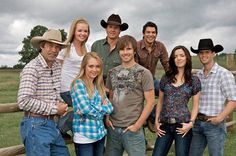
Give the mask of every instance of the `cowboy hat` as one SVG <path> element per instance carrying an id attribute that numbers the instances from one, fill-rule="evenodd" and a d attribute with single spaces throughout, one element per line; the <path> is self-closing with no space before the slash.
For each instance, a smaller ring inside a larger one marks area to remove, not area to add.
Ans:
<path id="1" fill-rule="evenodd" d="M 43 35 L 44 36 L 37 36 L 32 38 L 31 41 L 30 41 L 34 48 L 40 49 L 40 42 L 45 41 L 55 43 L 61 45 L 61 47 L 62 49 L 66 47 L 68 44 L 62 42 L 62 38 L 61 33 L 59 30 L 51 29 L 47 30 Z"/>
<path id="2" fill-rule="evenodd" d="M 191 51 L 196 54 L 198 54 L 200 50 L 210 50 L 216 53 L 217 53 L 223 50 L 224 49 L 222 45 L 215 45 L 214 47 L 212 39 L 200 39 L 198 46 L 198 50 L 197 48 L 196 50 L 191 47 Z"/>
<path id="3" fill-rule="evenodd" d="M 120 16 L 115 14 L 112 14 L 108 19 L 106 23 L 104 20 L 100 20 L 102 21 L 100 23 L 103 28 L 106 28 L 108 24 L 115 25 L 121 26 L 120 27 L 121 31 L 123 31 L 127 30 L 129 26 L 128 25 L 127 23 L 122 23 L 121 20 Z"/>

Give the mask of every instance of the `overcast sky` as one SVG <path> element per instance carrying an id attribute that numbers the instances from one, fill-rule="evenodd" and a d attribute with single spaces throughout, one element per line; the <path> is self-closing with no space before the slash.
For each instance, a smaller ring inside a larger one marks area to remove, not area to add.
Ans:
<path id="1" fill-rule="evenodd" d="M 236 0 L 41 0 L 37 1 L 29 0 L 1 0 L 0 11 L 0 32 L 1 36 L 0 49 L 0 66 L 3 65 L 11 66 L 16 65 L 20 57 L 18 54 L 22 47 L 21 43 L 24 37 L 30 34 L 31 29 L 37 25 L 42 25 L 51 28 L 68 30 L 73 19 L 83 17 L 87 19 L 91 28 L 91 33 L 88 42 L 91 45 L 95 40 L 106 37 L 105 30 L 100 26 L 100 22 L 103 18 L 106 22 L 107 19 L 112 13 L 119 14 L 124 22 L 129 23 L 129 29 L 121 33 L 121 35 L 128 34 L 133 36 L 139 41 L 142 37 L 142 26 L 148 21 L 154 21 L 158 26 L 159 31 L 158 36 L 158 40 L 162 41 L 166 46 L 169 53 L 176 45 L 183 45 L 190 49 L 190 45 L 197 49 L 199 39 L 209 37 L 213 39 L 214 44 L 223 44 L 225 53 L 234 52 L 236 48 Z"/>

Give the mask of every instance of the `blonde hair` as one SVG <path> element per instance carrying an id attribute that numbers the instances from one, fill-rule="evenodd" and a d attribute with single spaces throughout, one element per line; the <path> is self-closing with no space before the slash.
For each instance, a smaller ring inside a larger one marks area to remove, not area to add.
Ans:
<path id="1" fill-rule="evenodd" d="M 98 62 L 100 67 L 100 71 L 98 75 L 94 80 L 94 84 L 96 87 L 99 93 L 103 100 L 105 96 L 106 95 L 104 82 L 103 79 L 103 63 L 101 59 L 96 52 L 88 52 L 84 57 L 82 61 L 80 70 L 79 74 L 74 80 L 72 83 L 72 88 L 76 80 L 80 79 L 84 81 L 86 88 L 87 91 L 89 95 L 89 98 L 92 98 L 93 93 L 93 89 L 90 87 L 89 86 L 89 82 L 85 75 L 86 71 L 86 67 L 88 63 L 88 59 L 89 60 L 92 58 L 96 59 Z"/>
<path id="2" fill-rule="evenodd" d="M 82 42 L 82 54 L 86 54 L 87 52 L 87 50 L 85 44 L 87 41 L 90 34 L 90 28 L 88 23 L 86 19 L 82 18 L 78 19 L 73 20 L 72 24 L 71 25 L 67 40 L 65 42 L 69 44 L 69 47 L 68 45 L 66 49 L 65 47 L 65 53 L 64 57 L 69 57 L 71 48 L 71 45 L 74 39 L 74 35 L 76 27 L 76 26 L 78 23 L 82 23 L 88 25 L 88 36 L 86 40 Z"/>

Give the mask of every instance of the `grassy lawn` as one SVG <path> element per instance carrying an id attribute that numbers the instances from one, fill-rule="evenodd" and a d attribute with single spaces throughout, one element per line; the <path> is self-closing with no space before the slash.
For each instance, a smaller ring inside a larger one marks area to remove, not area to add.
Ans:
<path id="1" fill-rule="evenodd" d="M 21 141 L 19 133 L 19 125 L 23 114 L 24 113 L 21 112 L 17 113 L 1 113 L 0 116 L 0 148 L 2 147 L 6 147 L 21 144 Z M 19 83 L 19 74 L 20 70 L 0 70 L 0 103 L 12 103 L 16 102 L 17 95 Z M 233 131 L 228 133 L 225 145 L 225 156 L 231 156 L 235 155 L 236 151 L 236 124 L 233 129 Z M 155 142 L 156 135 L 146 130 L 146 136 L 149 142 L 153 145 Z M 70 150 L 71 155 L 74 156 L 75 154 L 74 149 L 72 144 L 68 145 Z M 174 151 L 172 148 L 170 152 L 169 151 L 169 156 L 173 156 L 174 155 Z M 159 79 L 163 72 L 163 71 L 158 71 Z M 234 113 L 234 118 L 236 121 L 236 113 Z M 151 155 L 152 152 L 148 152 L 147 155 Z"/>

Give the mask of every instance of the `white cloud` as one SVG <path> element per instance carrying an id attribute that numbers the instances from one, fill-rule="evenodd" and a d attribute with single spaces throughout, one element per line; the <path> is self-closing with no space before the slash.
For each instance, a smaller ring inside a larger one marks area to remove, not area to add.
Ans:
<path id="1" fill-rule="evenodd" d="M 12 67 L 17 64 L 19 59 L 20 59 L 20 56 L 18 55 L 14 55 L 4 54 L 0 54 L 0 58 L 1 62 L 0 66 L 7 65 L 8 67 Z"/>
<path id="2" fill-rule="evenodd" d="M 182 44 L 188 48 L 191 46 L 197 47 L 199 39 L 205 37 L 211 37 L 216 44 L 222 44 L 225 48 L 224 52 L 234 51 L 236 48 L 235 42 L 236 38 L 236 23 L 235 16 L 236 1 L 232 0 L 215 0 L 214 2 L 201 0 L 196 1 L 182 0 L 175 1 L 171 0 L 144 0 L 121 0 L 117 1 L 109 0 L 101 0 L 98 2 L 94 0 L 85 1 L 83 0 L 49 0 L 34 1 L 30 0 L 17 1 L 13 0 L 1 0 L 0 11 L 0 32 L 1 36 L 0 51 L 0 55 L 11 54 L 7 57 L 11 60 L 3 62 L 1 57 L 0 65 L 8 64 L 5 65 L 13 64 L 18 57 L 15 56 L 21 47 L 21 43 L 24 37 L 30 34 L 31 29 L 37 25 L 42 25 L 49 28 L 62 29 L 68 31 L 71 21 L 76 18 L 85 17 L 89 22 L 91 29 L 91 34 L 87 43 L 90 45 L 96 40 L 105 37 L 105 31 L 100 25 L 100 20 L 102 19 L 107 20 L 108 16 L 113 13 L 116 13 L 120 15 L 123 22 L 129 23 L 129 29 L 120 35 L 127 34 L 133 35 L 139 41 L 142 37 L 142 26 L 148 21 L 154 21 L 159 27 L 158 39 L 164 42 L 169 52 L 177 45 Z"/>

